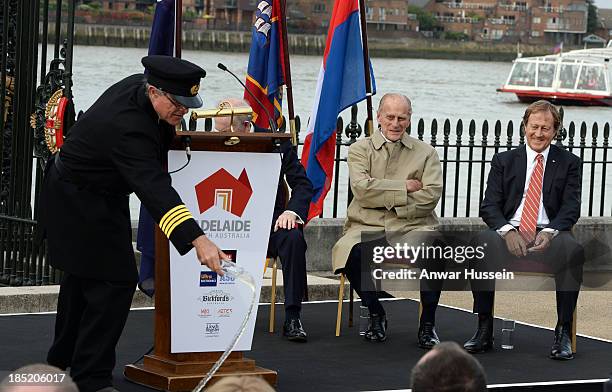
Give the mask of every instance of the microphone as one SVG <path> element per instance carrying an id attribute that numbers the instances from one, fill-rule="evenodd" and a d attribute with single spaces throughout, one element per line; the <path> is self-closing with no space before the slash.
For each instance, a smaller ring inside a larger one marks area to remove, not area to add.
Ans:
<path id="1" fill-rule="evenodd" d="M 168 172 L 168 174 L 173 174 L 182 170 L 190 163 L 191 157 L 191 137 L 189 136 L 182 136 L 181 138 L 185 147 L 186 157 L 187 161 L 186 162 L 183 166 L 178 169 Z"/>
<path id="2" fill-rule="evenodd" d="M 272 119 L 272 117 L 267 109 L 263 104 L 248 88 L 239 78 L 222 63 L 218 63 L 218 68 L 228 73 L 234 77 L 244 88 L 247 93 L 253 98 L 264 111 L 267 115 L 271 131 L 274 132 L 278 132 L 278 128 Z"/>

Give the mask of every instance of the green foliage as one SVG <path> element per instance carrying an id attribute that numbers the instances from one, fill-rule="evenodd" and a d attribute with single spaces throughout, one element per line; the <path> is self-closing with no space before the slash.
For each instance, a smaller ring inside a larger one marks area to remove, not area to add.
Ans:
<path id="1" fill-rule="evenodd" d="M 413 5 L 409 5 L 407 11 L 412 14 L 416 14 L 419 22 L 419 31 L 431 31 L 435 30 L 435 28 L 439 26 L 438 22 L 433 15 L 422 8 Z"/>
<path id="2" fill-rule="evenodd" d="M 594 3 L 593 0 L 586 0 L 586 2 L 588 6 L 587 29 L 587 33 L 594 33 L 596 29 L 597 31 L 598 26 L 597 17 L 597 7 Z"/>
<path id="3" fill-rule="evenodd" d="M 467 34 L 460 32 L 455 32 L 447 31 L 449 32 L 444 32 L 443 37 L 443 39 L 451 40 L 462 41 L 468 40 L 469 36 Z"/>
<path id="4" fill-rule="evenodd" d="M 466 17 L 472 18 L 474 21 L 478 21 L 481 20 L 482 17 L 476 13 L 474 12 L 468 12 L 470 13 L 466 14 Z"/>
<path id="5" fill-rule="evenodd" d="M 198 16 L 197 12 L 191 9 L 188 9 L 183 12 L 183 20 L 190 21 L 191 21 L 197 18 Z"/>

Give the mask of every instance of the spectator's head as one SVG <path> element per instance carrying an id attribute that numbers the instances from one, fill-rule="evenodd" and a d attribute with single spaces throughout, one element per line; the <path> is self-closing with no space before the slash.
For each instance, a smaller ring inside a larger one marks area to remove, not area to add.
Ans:
<path id="1" fill-rule="evenodd" d="M 524 113 L 523 120 L 526 141 L 531 149 L 539 153 L 545 150 L 551 144 L 557 133 L 561 125 L 561 118 L 558 109 L 548 101 L 544 100 L 539 100 L 529 105 Z"/>
<path id="2" fill-rule="evenodd" d="M 236 114 L 232 116 L 215 117 L 215 129 L 219 132 L 251 132 L 251 122 L 252 116 L 248 114 Z M 219 104 L 219 106 L 230 109 L 235 108 L 250 108 L 250 105 L 245 100 L 238 98 L 228 98 L 223 100 Z"/>
<path id="3" fill-rule="evenodd" d="M 400 140 L 410 124 L 412 108 L 410 99 L 404 95 L 396 93 L 386 93 L 381 99 L 377 112 L 377 119 L 378 125 L 383 135 L 389 140 L 394 142 Z"/>
<path id="4" fill-rule="evenodd" d="M 244 376 L 240 377 L 234 376 L 224 377 L 209 388 L 205 389 L 209 392 L 273 392 L 275 391 L 266 381 L 259 377 L 251 376 Z"/>
<path id="5" fill-rule="evenodd" d="M 7 376 L 0 384 L 0 392 L 79 392 L 78 388 L 69 375 L 56 367 L 44 364 L 33 364 L 19 368 Z"/>
<path id="6" fill-rule="evenodd" d="M 486 379 L 483 368 L 478 361 L 465 351 L 456 342 L 443 342 L 437 345 L 420 359 L 412 370 L 411 377 L 411 387 L 413 392 L 480 392 L 487 391 Z"/>

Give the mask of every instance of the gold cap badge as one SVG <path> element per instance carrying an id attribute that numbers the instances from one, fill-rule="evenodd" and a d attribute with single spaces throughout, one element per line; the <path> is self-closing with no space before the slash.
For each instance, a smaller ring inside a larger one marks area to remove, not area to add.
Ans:
<path id="1" fill-rule="evenodd" d="M 194 96 L 198 93 L 199 89 L 199 84 L 197 84 L 193 86 L 190 91 L 193 96 L 194 94 Z"/>

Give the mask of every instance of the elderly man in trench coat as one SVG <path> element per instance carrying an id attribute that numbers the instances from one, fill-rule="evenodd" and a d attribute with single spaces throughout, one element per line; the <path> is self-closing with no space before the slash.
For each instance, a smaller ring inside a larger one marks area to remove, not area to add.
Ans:
<path id="1" fill-rule="evenodd" d="M 406 134 L 412 112 L 411 102 L 406 96 L 399 94 L 387 94 L 381 99 L 377 113 L 378 129 L 372 136 L 356 142 L 349 148 L 348 161 L 350 183 L 354 198 L 348 208 L 343 237 L 335 244 L 332 254 L 333 270 L 337 273 L 344 272 L 370 313 L 368 328 L 364 336 L 366 340 L 383 342 L 386 338 L 387 321 L 384 310 L 373 287 L 368 260 L 372 262 L 371 248 L 372 243 L 362 239 L 362 233 L 384 233 L 382 241 L 385 245 L 402 242 L 409 242 L 413 245 L 436 243 L 424 241 L 424 237 L 440 239 L 435 231 L 438 221 L 434 210 L 441 195 L 442 185 L 441 167 L 437 152 L 429 145 Z M 440 342 L 435 330 L 435 312 L 440 295 L 440 288 L 425 290 L 421 281 L 421 301 L 423 308 L 418 334 L 418 343 L 420 347 L 428 349 Z M 434 234 L 423 236 L 427 232 Z"/>

